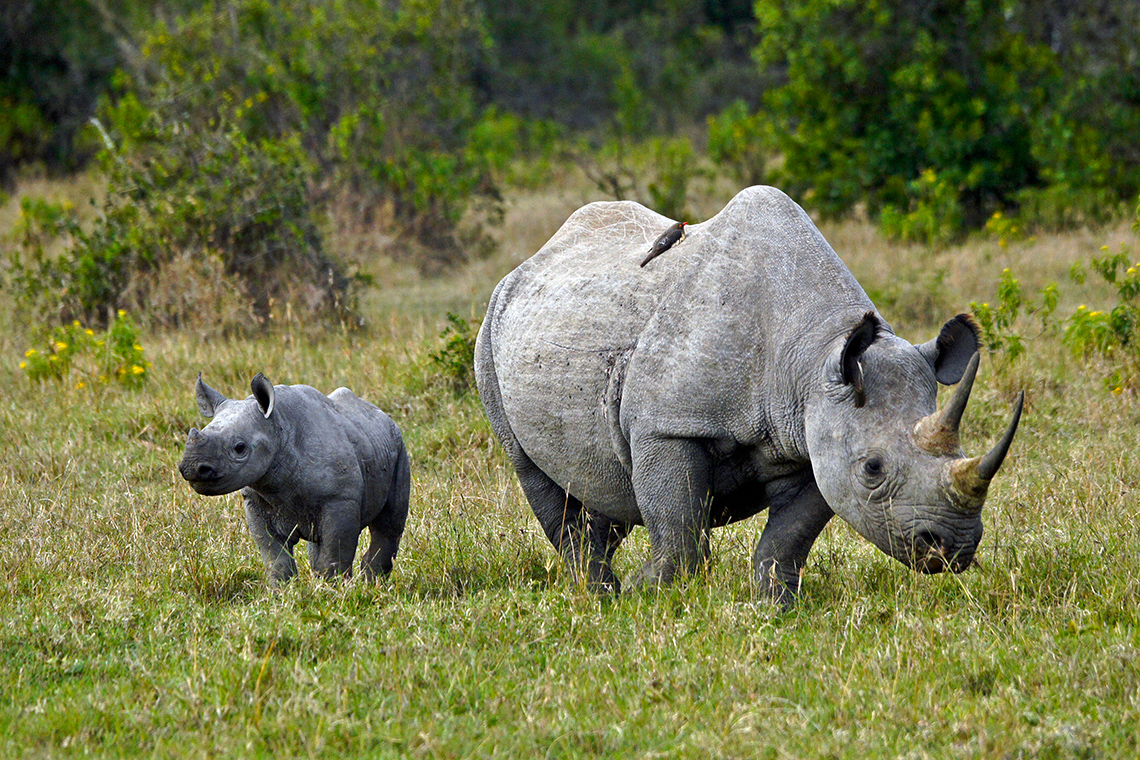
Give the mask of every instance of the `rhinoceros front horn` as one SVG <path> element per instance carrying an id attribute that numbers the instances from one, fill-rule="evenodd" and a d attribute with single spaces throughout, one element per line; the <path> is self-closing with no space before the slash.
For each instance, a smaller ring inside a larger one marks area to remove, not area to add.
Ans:
<path id="1" fill-rule="evenodd" d="M 991 451 L 984 455 L 968 459 L 958 459 L 951 462 L 946 466 L 946 483 L 951 501 L 963 511 L 976 512 L 981 510 L 989 483 L 996 474 L 1007 454 L 1017 429 L 1023 409 L 1024 399 L 1024 390 L 1019 395 L 1009 424 L 1003 436 Z"/>

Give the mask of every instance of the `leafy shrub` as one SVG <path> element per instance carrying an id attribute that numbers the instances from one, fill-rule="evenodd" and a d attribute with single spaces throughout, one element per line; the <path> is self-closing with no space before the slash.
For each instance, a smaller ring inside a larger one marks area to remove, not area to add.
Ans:
<path id="1" fill-rule="evenodd" d="M 169 270 L 219 272 L 250 303 L 255 323 L 277 318 L 285 311 L 318 314 L 353 322 L 354 282 L 324 250 L 323 212 L 330 198 L 346 189 L 368 201 L 359 203 L 408 245 L 401 247 L 440 268 L 488 246 L 491 239 L 480 227 L 461 235 L 460 223 L 478 200 L 486 203 L 481 216 L 495 221 L 499 197 L 494 181 L 515 123 L 478 105 L 471 78 L 488 43 L 473 0 L 386 3 L 381 0 L 286 0 L 211 0 L 174 21 L 157 24 L 141 36 L 135 68 L 115 81 L 115 95 L 103 107 L 102 161 L 110 189 L 100 216 L 89 229 L 68 228 L 64 255 L 44 257 L 25 249 L 15 274 L 24 303 L 36 302 L 63 321 L 99 322 L 117 308 L 142 309 L 166 325 L 200 321 L 218 291 L 196 303 L 171 286 Z"/>
<path id="2" fill-rule="evenodd" d="M 779 150 L 786 160 L 773 175 L 793 196 L 826 215 L 844 214 L 860 203 L 891 232 L 916 239 L 942 240 L 963 230 L 981 227 L 995 211 L 1015 212 L 1021 207 L 1036 220 L 1071 224 L 1064 198 L 1079 200 L 1076 216 L 1086 220 L 1117 211 L 1120 199 L 1135 195 L 1140 156 L 1108 136 L 1140 119 L 1140 108 L 1117 87 L 1112 121 L 1098 120 L 1105 128 L 1087 127 L 1095 110 L 1081 99 L 1104 103 L 1098 78 L 1086 74 L 1106 69 L 1094 54 L 1087 61 L 1049 48 L 1058 41 L 1053 24 L 1037 28 L 1040 11 L 1033 3 L 978 3 L 971 0 L 946 0 L 917 4 L 896 0 L 868 3 L 857 0 L 760 0 L 755 6 L 762 41 L 755 51 L 761 65 L 783 74 L 784 82 L 765 95 Z M 1089 51 L 1119 44 L 1121 61 L 1135 60 L 1135 39 L 1107 41 L 1088 33 Z M 1126 24 L 1117 20 L 1104 24 L 1106 31 Z M 1120 154 L 1117 160 L 1105 150 L 1108 143 Z"/>
<path id="3" fill-rule="evenodd" d="M 954 183 L 944 175 L 940 176 L 933 170 L 927 169 L 916 179 L 907 184 L 907 205 L 901 208 L 891 203 L 885 204 L 880 213 L 879 227 L 888 237 L 917 242 L 932 246 L 945 246 L 961 233 L 963 225 L 963 214 L 958 191 Z"/>
<path id="4" fill-rule="evenodd" d="M 654 165 L 657 176 L 648 183 L 647 188 L 651 208 L 666 216 L 678 220 L 685 220 L 689 218 L 687 206 L 688 191 L 691 181 L 697 173 L 697 163 L 696 156 L 688 139 L 682 138 L 653 140 Z"/>
<path id="5" fill-rule="evenodd" d="M 436 369 L 451 387 L 455 395 L 462 395 L 474 386 L 474 366 L 475 346 L 479 323 L 467 320 L 448 311 L 447 318 L 449 325 L 439 334 L 444 345 L 437 351 L 432 353 L 430 357 Z"/>
<path id="6" fill-rule="evenodd" d="M 709 158 L 716 165 L 726 170 L 733 179 L 743 186 L 759 185 L 765 181 L 766 155 L 772 143 L 771 131 L 763 114 L 750 114 L 747 104 L 739 98 L 718 115 L 710 115 L 707 119 L 708 136 L 707 147 Z"/>
<path id="7" fill-rule="evenodd" d="M 125 311 L 119 310 L 109 328 L 100 334 L 76 321 L 54 329 L 44 348 L 28 348 L 19 366 L 31 381 L 42 382 L 49 380 L 70 381 L 72 373 L 80 375 L 76 386 L 116 383 L 134 389 L 142 387 L 148 379 L 151 363 L 145 359 L 135 326 Z"/>
<path id="8" fill-rule="evenodd" d="M 130 152 L 121 152 L 109 143 L 101 155 L 110 188 L 99 217 L 85 230 L 71 211 L 28 199 L 23 202 L 24 218 L 17 230 L 19 247 L 10 260 L 17 297 L 25 307 L 65 324 L 74 320 L 103 326 L 120 307 L 143 313 L 161 324 L 210 321 L 196 311 L 211 305 L 184 299 L 183 291 L 191 286 L 159 288 L 163 271 L 176 259 L 188 255 L 197 260 L 219 259 L 221 273 L 234 280 L 260 321 L 271 320 L 276 301 L 298 301 L 310 312 L 341 315 L 350 299 L 340 266 L 322 254 L 319 228 L 306 196 L 312 173 L 296 138 L 264 139 L 255 144 L 227 124 L 197 132 L 194 140 L 178 139 L 186 124 L 149 111 L 134 124 L 129 136 Z M 116 115 L 122 125 L 135 116 L 137 102 L 127 97 Z M 48 255 L 45 245 L 57 237 L 66 247 L 62 255 Z"/>
<path id="9" fill-rule="evenodd" d="M 1105 378 L 1106 386 L 1118 393 L 1124 389 L 1140 387 L 1140 261 L 1133 262 L 1132 253 L 1129 247 L 1122 244 L 1118 253 L 1110 255 L 1107 246 L 1102 247 L 1103 257 L 1092 257 L 1089 262 L 1093 270 L 1116 289 L 1117 302 L 1107 311 L 1091 310 L 1082 304 L 1066 321 L 1063 339 L 1075 356 L 1102 355 L 1115 364 L 1113 371 Z M 1086 281 L 1086 275 L 1083 265 L 1079 261 L 1070 272 L 1072 280 L 1080 285 Z"/>
<path id="10" fill-rule="evenodd" d="M 981 329 L 983 346 L 995 355 L 1004 357 L 1005 361 L 1011 363 L 1017 360 L 1025 351 L 1023 338 L 1016 328 L 1018 317 L 1024 308 L 1026 314 L 1036 314 L 1040 317 L 1042 333 L 1053 328 L 1051 317 L 1058 305 L 1059 294 L 1055 284 L 1048 285 L 1039 292 L 1040 302 L 1027 299 L 1020 284 L 1009 268 L 1002 271 L 996 292 L 996 306 L 986 302 L 970 302 L 971 309 Z"/>

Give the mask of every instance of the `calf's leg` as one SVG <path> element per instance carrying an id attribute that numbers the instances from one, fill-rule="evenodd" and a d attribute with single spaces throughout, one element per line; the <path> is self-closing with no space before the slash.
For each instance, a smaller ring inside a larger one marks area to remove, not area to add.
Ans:
<path id="1" fill-rule="evenodd" d="M 282 536 L 274 530 L 271 519 L 272 509 L 260 494 L 246 487 L 242 491 L 248 528 L 259 550 L 267 572 L 268 581 L 271 586 L 280 586 L 289 581 L 296 573 L 296 565 L 292 552 L 298 538 L 295 533 L 288 536 Z"/>

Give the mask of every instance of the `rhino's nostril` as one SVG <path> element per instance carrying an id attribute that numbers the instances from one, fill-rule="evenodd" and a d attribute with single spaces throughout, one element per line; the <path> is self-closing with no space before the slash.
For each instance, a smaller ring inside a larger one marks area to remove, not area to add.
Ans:
<path id="1" fill-rule="evenodd" d="M 216 469 L 207 464 L 199 464 L 197 467 L 197 474 L 199 479 L 206 480 L 216 477 Z"/>
<path id="2" fill-rule="evenodd" d="M 929 531 L 921 531 L 916 536 L 916 543 L 920 549 L 926 549 L 927 551 L 940 552 L 943 550 L 943 543 L 940 537 Z"/>

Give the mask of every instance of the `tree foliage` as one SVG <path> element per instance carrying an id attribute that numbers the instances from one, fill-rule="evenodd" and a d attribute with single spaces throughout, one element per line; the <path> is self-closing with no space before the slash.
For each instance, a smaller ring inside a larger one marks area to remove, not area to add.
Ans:
<path id="1" fill-rule="evenodd" d="M 1136 190 L 1136 165 L 1115 168 L 1096 131 L 1081 119 L 1083 99 L 1101 91 L 1096 83 L 1105 72 L 1087 69 L 1088 58 L 1062 57 L 1022 22 L 1033 17 L 1035 3 L 938 0 L 917 3 L 901 0 L 761 0 L 755 5 L 762 40 L 756 52 L 761 65 L 783 69 L 785 81 L 765 99 L 776 126 L 776 144 L 786 160 L 776 179 L 800 199 L 827 215 L 843 214 L 862 201 L 874 218 L 885 214 L 889 231 L 931 240 L 981 225 L 994 211 L 1030 206 L 1043 218 L 1075 207 L 1087 217 L 1107 212 Z M 1122 113 L 1111 119 L 1124 123 L 1136 117 L 1136 109 L 1122 103 Z M 1061 193 L 1069 203 L 1057 205 Z"/>

